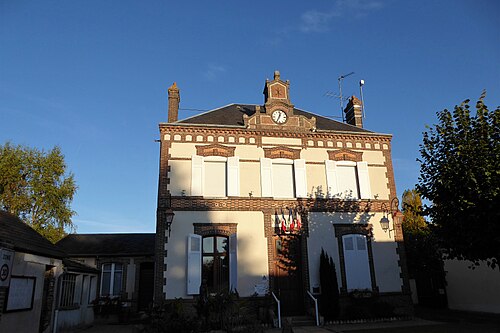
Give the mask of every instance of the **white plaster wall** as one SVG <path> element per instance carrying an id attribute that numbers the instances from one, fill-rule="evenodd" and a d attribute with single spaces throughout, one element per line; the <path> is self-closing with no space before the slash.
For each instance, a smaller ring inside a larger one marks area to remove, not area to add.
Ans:
<path id="1" fill-rule="evenodd" d="M 326 197 L 328 192 L 327 184 L 326 179 L 326 169 L 324 164 L 307 164 L 306 166 L 307 184 L 307 188 L 308 196 L 317 197 L 321 197 L 320 192 L 322 195 L 322 197 Z"/>
<path id="2" fill-rule="evenodd" d="M 449 260 L 445 260 L 445 264 L 444 268 L 447 273 L 446 278 L 447 284 L 446 288 L 448 300 L 448 306 L 450 309 L 493 313 L 500 313 L 500 272 L 498 268 L 494 269 L 489 268 L 484 261 L 473 270 L 467 268 L 471 265 L 469 261 Z"/>
<path id="3" fill-rule="evenodd" d="M 385 163 L 385 158 L 382 152 L 383 151 L 376 151 L 360 150 L 363 154 L 362 159 L 363 157 L 363 161 L 365 161 L 369 163 L 370 164 L 381 164 L 381 165 Z"/>
<path id="4" fill-rule="evenodd" d="M 196 145 L 205 145 L 208 143 L 186 143 L 172 142 L 169 150 L 169 154 L 173 157 L 178 157 L 191 158 L 192 155 L 196 155 Z"/>
<path id="5" fill-rule="evenodd" d="M 371 198 L 378 200 L 388 200 L 390 194 L 388 186 L 388 180 L 386 176 L 387 171 L 386 167 L 379 167 L 369 166 L 368 169 L 370 182 L 371 194 Z"/>
<path id="6" fill-rule="evenodd" d="M 257 159 L 257 160 L 264 156 L 264 151 L 262 148 L 258 147 L 255 145 L 237 145 L 235 151 L 235 156 L 239 156 L 240 158 L 251 159 Z"/>
<path id="7" fill-rule="evenodd" d="M 262 144 L 269 145 L 269 144 L 274 145 L 290 145 L 301 146 L 302 144 L 302 139 L 298 138 L 287 138 L 267 137 L 262 137 Z"/>
<path id="8" fill-rule="evenodd" d="M 372 227 L 373 236 L 372 245 L 376 282 L 380 292 L 401 292 L 402 280 L 400 276 L 400 268 L 398 265 L 399 256 L 396 251 L 397 245 L 394 239 L 394 232 L 389 233 L 382 230 L 380 226 L 380 220 L 383 216 L 383 213 L 318 213 L 309 213 L 309 221 L 310 225 L 309 229 L 308 248 L 309 271 L 311 286 L 320 285 L 319 274 L 319 258 L 322 247 L 332 257 L 336 266 L 337 274 L 337 280 L 340 288 L 342 284 L 340 273 L 340 265 L 337 240 L 334 231 L 333 224 L 370 223 Z M 389 215 L 391 230 L 393 227 L 393 222 Z"/>
<path id="9" fill-rule="evenodd" d="M 175 220 L 171 232 L 171 237 L 165 246 L 168 253 L 166 260 L 167 270 L 164 275 L 167 279 L 167 284 L 164 290 L 167 295 L 167 299 L 172 299 L 177 297 L 192 298 L 192 296 L 186 294 L 187 248 L 187 236 L 194 231 L 193 223 L 237 223 L 237 250 L 238 290 L 241 297 L 253 295 L 255 285 L 262 282 L 262 276 L 268 277 L 268 264 L 267 241 L 264 235 L 263 213 L 259 212 L 242 212 L 220 211 L 199 212 L 189 211 L 176 211 Z"/>
<path id="10" fill-rule="evenodd" d="M 328 150 L 325 146 L 325 148 L 314 148 L 302 149 L 300 158 L 307 160 L 305 161 L 323 162 L 329 159 L 329 156 L 327 151 L 332 149 L 333 148 L 328 148 Z"/>
<path id="11" fill-rule="evenodd" d="M 261 197 L 260 163 L 258 162 L 240 162 L 240 197 L 248 197 L 251 191 L 253 197 Z"/>
<path id="12" fill-rule="evenodd" d="M 183 194 L 189 196 L 191 193 L 191 160 L 169 160 L 170 171 L 168 175 L 170 179 L 169 190 L 173 196 L 180 196 Z"/>

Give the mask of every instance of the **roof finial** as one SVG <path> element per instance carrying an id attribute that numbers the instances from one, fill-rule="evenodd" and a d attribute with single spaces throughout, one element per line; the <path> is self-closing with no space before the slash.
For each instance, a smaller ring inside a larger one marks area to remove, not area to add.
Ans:
<path id="1" fill-rule="evenodd" d="M 274 80 L 279 80 L 280 78 L 280 72 L 277 70 L 275 70 L 274 73 Z"/>

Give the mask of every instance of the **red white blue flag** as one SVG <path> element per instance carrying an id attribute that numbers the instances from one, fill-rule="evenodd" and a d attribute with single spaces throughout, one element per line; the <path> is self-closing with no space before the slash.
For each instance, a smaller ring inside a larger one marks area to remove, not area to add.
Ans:
<path id="1" fill-rule="evenodd" d="M 294 222 L 293 213 L 291 208 L 289 208 L 289 219 L 290 231 L 293 232 L 294 230 L 294 225 L 295 227 Z"/>
<path id="2" fill-rule="evenodd" d="M 281 228 L 283 233 L 285 233 L 287 231 L 286 224 L 286 220 L 282 209 L 281 212 Z"/>
<path id="3" fill-rule="evenodd" d="M 302 225 L 301 216 L 299 212 L 297 210 L 296 215 L 296 227 L 299 231 L 300 230 Z"/>

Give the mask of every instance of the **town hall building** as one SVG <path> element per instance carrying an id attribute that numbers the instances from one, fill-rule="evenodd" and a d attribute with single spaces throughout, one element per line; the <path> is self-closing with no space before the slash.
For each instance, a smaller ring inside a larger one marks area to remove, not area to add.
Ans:
<path id="1" fill-rule="evenodd" d="M 168 122 L 160 122 L 160 157 L 155 256 L 155 301 L 196 298 L 202 286 L 210 293 L 234 290 L 241 297 L 259 297 L 273 293 L 280 301 L 283 315 L 304 314 L 308 299 L 321 293 L 319 266 L 322 249 L 334 260 L 342 306 L 354 291 L 374 296 L 394 306 L 396 314 L 409 314 L 411 304 L 402 233 L 391 154 L 391 135 L 374 132 L 363 128 L 362 103 L 352 95 L 345 110 L 346 122 L 341 122 L 295 107 L 290 96 L 290 82 L 281 80 L 280 73 L 276 71 L 273 79 L 264 82 L 264 104 L 231 104 L 185 119 L 178 119 L 180 94 L 175 82 L 168 90 Z"/>

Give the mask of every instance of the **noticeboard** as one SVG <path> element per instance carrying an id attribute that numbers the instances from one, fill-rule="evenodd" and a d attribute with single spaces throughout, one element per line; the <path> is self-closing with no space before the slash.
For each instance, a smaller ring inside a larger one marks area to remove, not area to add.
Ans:
<path id="1" fill-rule="evenodd" d="M 14 252 L 10 250 L 2 248 L 0 248 L 0 287 L 8 287 L 10 282 L 12 271 L 12 265 L 14 257 Z"/>
<path id="2" fill-rule="evenodd" d="M 31 310 L 33 306 L 34 295 L 36 283 L 36 277 L 15 276 L 11 276 L 10 286 L 7 293 L 7 297 L 5 309 L 6 312 L 13 311 Z"/>

